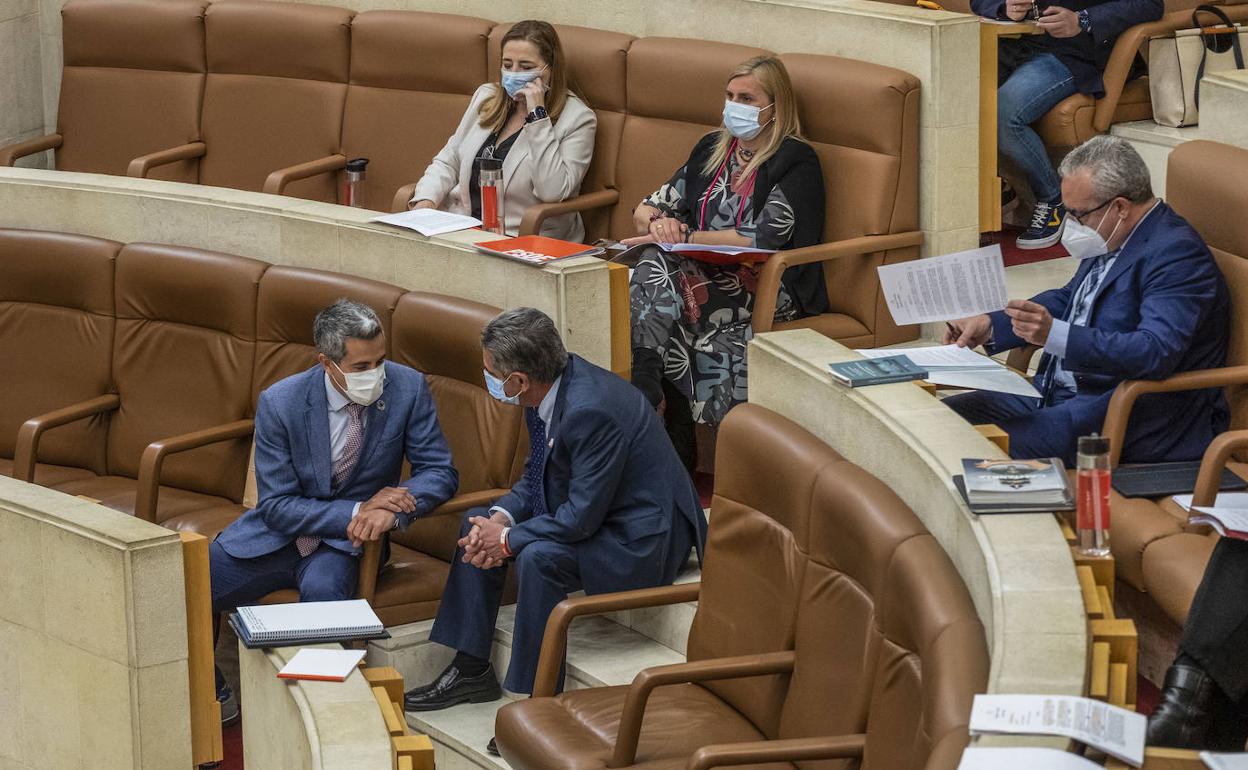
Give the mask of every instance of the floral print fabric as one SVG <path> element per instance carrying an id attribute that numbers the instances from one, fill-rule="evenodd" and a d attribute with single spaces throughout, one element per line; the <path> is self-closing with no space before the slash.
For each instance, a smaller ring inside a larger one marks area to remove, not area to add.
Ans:
<path id="1" fill-rule="evenodd" d="M 630 282 L 631 338 L 633 348 L 648 348 L 656 351 L 665 362 L 665 376 L 690 400 L 694 420 L 716 426 L 733 406 L 747 399 L 746 347 L 752 336 L 751 320 L 760 265 L 715 265 L 664 251 L 657 246 L 646 249 L 636 265 Z M 685 168 L 644 201 L 698 230 L 735 230 L 757 248 L 778 250 L 791 241 L 795 220 L 792 208 L 778 184 L 770 192 L 756 223 L 751 191 L 738 196 L 726 182 L 737 169 L 733 160 L 711 187 L 705 204 L 705 222 L 702 202 L 685 200 Z M 777 302 L 776 321 L 788 320 L 797 316 L 793 302 L 782 285 Z"/>

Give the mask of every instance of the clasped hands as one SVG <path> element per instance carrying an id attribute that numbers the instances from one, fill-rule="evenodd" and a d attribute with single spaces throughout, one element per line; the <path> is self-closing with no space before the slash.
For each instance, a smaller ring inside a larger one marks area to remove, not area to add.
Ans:
<path id="1" fill-rule="evenodd" d="M 1053 318 L 1049 311 L 1044 306 L 1029 300 L 1010 300 L 1003 312 L 1010 318 L 1014 334 L 1028 343 L 1043 347 L 1047 341 L 1052 326 Z M 988 315 L 979 315 L 947 322 L 943 344 L 955 344 L 961 347 L 974 347 L 987 343 L 992 337 L 991 322 Z"/>
<path id="2" fill-rule="evenodd" d="M 1037 26 L 1050 36 L 1057 38 L 1069 38 L 1077 36 L 1082 31 L 1079 25 L 1077 12 L 1061 6 L 1053 5 L 1048 5 L 1036 21 Z M 1005 13 L 1008 18 L 1015 21 L 1023 21 L 1034 6 L 1032 0 L 1006 0 Z"/>
<path id="3" fill-rule="evenodd" d="M 502 530 L 510 523 L 502 513 L 495 513 L 489 518 L 478 516 L 470 517 L 469 521 L 473 526 L 469 533 L 458 541 L 458 545 L 464 549 L 463 562 L 482 569 L 491 569 L 501 565 L 507 558 L 502 549 L 501 536 Z"/>
<path id="4" fill-rule="evenodd" d="M 358 548 L 365 542 L 376 541 L 383 534 L 393 528 L 399 513 L 414 513 L 416 509 L 416 500 L 406 487 L 385 487 L 378 491 L 372 498 L 361 504 L 359 510 L 347 526 L 346 533 L 353 547 Z"/>

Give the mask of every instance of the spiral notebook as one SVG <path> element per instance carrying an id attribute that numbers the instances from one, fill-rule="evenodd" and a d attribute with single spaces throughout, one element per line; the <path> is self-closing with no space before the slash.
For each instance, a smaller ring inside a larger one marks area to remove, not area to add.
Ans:
<path id="1" fill-rule="evenodd" d="M 278 647 L 319 642 L 351 641 L 384 638 L 389 636 L 380 620 L 365 599 L 339 601 L 294 603 L 240 607 L 230 617 L 230 623 L 246 647 Z"/>

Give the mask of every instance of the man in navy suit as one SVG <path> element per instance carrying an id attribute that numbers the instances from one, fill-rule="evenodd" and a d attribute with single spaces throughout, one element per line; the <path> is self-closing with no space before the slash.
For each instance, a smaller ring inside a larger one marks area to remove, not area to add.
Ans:
<path id="1" fill-rule="evenodd" d="M 1099 98 L 1104 92 L 1102 76 L 1117 38 L 1132 26 L 1158 20 L 1164 12 L 1164 0 L 970 0 L 973 12 L 991 19 L 1020 21 L 1033 17 L 1043 34 L 1000 40 L 998 71 L 998 147 L 1000 154 L 1023 172 L 1036 199 L 1029 228 L 1016 240 L 1019 248 L 1034 249 L 1049 247 L 1059 240 L 1067 219 L 1059 177 L 1037 132 L 1031 127 L 1060 102 L 1077 92 Z"/>
<path id="2" fill-rule="evenodd" d="M 225 529 L 209 547 L 213 612 L 218 613 L 249 604 L 278 589 L 297 588 L 302 601 L 344 600 L 353 597 L 358 577 L 358 560 L 363 542 L 377 540 L 392 529 L 404 530 L 417 517 L 432 511 L 456 492 L 458 481 L 427 384 L 419 371 L 385 360 L 386 346 L 381 325 L 373 309 L 343 298 L 317 314 L 313 329 L 318 365 L 275 383 L 260 394 L 255 421 L 255 462 L 258 504 Z M 400 484 L 401 467 L 405 456 L 411 464 L 412 476 Z M 218 699 L 227 702 L 230 696 L 218 670 Z"/>
<path id="3" fill-rule="evenodd" d="M 489 658 L 508 561 L 515 562 L 519 591 L 511 657 L 505 688 L 515 693 L 531 693 L 546 620 L 556 604 L 578 589 L 594 594 L 671 584 L 695 545 L 700 554 L 707 526 L 696 492 L 657 415 L 644 396 L 624 379 L 566 352 L 552 320 L 536 309 L 523 308 L 500 313 L 482 332 L 484 374 L 493 397 L 524 407 L 530 438 L 530 452 L 522 479 L 493 508 L 470 511 L 430 638 L 457 651 L 454 661 L 432 684 L 408 691 L 404 706 L 411 711 L 435 710 L 464 702 L 484 702 L 501 696 Z"/>
<path id="4" fill-rule="evenodd" d="M 1059 456 L 1073 467 L 1077 437 L 1100 431 L 1114 388 L 1124 380 L 1159 380 L 1181 372 L 1224 366 L 1228 344 L 1230 316 L 1228 290 L 1210 250 L 1186 221 L 1152 193 L 1147 166 L 1128 142 L 1114 137 L 1099 136 L 1072 151 L 1061 164 L 1063 198 L 1074 220 L 1063 239 L 1074 256 L 1084 257 L 1073 279 L 1063 287 L 1040 294 L 1029 301 L 1012 300 L 1004 311 L 951 322 L 944 341 L 962 346 L 984 345 L 990 354 L 1031 343 L 1044 348 L 1035 383 L 1043 399 L 980 391 L 948 398 L 943 402 L 975 424 L 995 423 L 1010 435 L 1010 454 L 1017 458 Z M 1144 395 L 1134 407 L 1120 458 L 1125 462 L 1198 460 L 1213 437 L 1227 428 L 1229 413 L 1221 388 Z"/>

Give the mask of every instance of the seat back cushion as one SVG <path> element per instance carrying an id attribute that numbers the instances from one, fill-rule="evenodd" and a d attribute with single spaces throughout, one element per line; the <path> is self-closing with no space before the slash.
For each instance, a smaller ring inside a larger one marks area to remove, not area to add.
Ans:
<path id="1" fill-rule="evenodd" d="M 840 459 L 829 447 L 792 422 L 756 405 L 744 404 L 734 409 L 721 426 L 717 443 L 714 496 L 698 606 L 688 640 L 688 659 L 693 660 L 790 650 L 794 643 L 794 621 L 807 559 L 805 554 L 814 485 L 822 469 Z M 762 733 L 775 738 L 788 676 L 769 676 L 709 683 L 705 685 L 748 718 Z"/>
<path id="2" fill-rule="evenodd" d="M 631 213 L 642 200 L 656 190 L 683 166 L 697 141 L 704 135 L 721 124 L 725 86 L 729 74 L 739 63 L 766 52 L 757 48 L 706 41 L 654 37 L 637 39 L 629 46 L 627 61 L 627 114 L 624 120 L 615 177 L 621 198 L 611 214 L 610 231 L 612 237 L 619 238 L 636 235 Z M 664 87 L 672 82 L 673 73 L 679 73 L 679 87 Z"/>
<path id="3" fill-rule="evenodd" d="M 456 129 L 474 91 L 487 80 L 486 41 L 494 22 L 478 18 L 448 14 L 396 11 L 370 11 L 359 14 L 352 20 L 350 79 L 343 122 L 343 148 L 348 157 L 367 157 L 369 161 L 361 199 L 364 207 L 389 212 L 397 188 L 416 182 Z"/>
<path id="4" fill-rule="evenodd" d="M 62 147 L 56 150 L 56 167 L 61 170 L 125 175 L 130 159 L 199 139 L 200 110 L 205 78 L 204 3 L 199 0 L 70 0 L 62 10 L 64 64 L 58 113 L 58 131 L 65 137 Z M 185 160 L 152 170 L 151 178 L 193 183 L 198 181 L 198 160 Z"/>
<path id="5" fill-rule="evenodd" d="M 824 242 L 868 235 L 910 231 L 918 228 L 918 171 L 919 81 L 897 69 L 839 57 L 804 54 L 782 54 L 779 58 L 784 62 L 793 84 L 804 134 L 820 159 L 826 188 Z M 841 259 L 823 267 L 830 312 L 849 315 L 874 332 L 882 327 L 891 341 L 895 327 L 880 292 L 876 269 L 883 263 L 918 258 L 917 249 L 888 256 L 877 254 Z"/>
<path id="6" fill-rule="evenodd" d="M 973 695 L 987 691 L 989 656 L 984 630 L 963 581 L 945 551 L 929 533 L 901 542 L 883 575 L 876 625 L 880 645 L 874 661 L 871 696 L 868 708 L 864 770 L 954 770 L 969 739 L 968 724 Z"/>
<path id="7" fill-rule="evenodd" d="M 251 402 L 253 409 L 258 401 L 259 393 L 281 379 L 306 370 L 317 363 L 312 324 L 318 312 L 342 297 L 363 303 L 376 311 L 389 345 L 392 312 L 403 292 L 399 287 L 359 277 L 312 269 L 276 265 L 265 272 L 258 290 L 255 367 L 252 381 Z"/>
<path id="8" fill-rule="evenodd" d="M 453 297 L 422 292 L 409 292 L 400 299 L 393 318 L 392 359 L 423 372 L 435 402 L 440 426 L 450 446 L 453 464 L 459 475 L 458 495 L 492 488 L 509 488 L 514 480 L 515 458 L 521 447 L 521 410 L 494 400 L 485 389 L 480 342 L 481 330 L 500 310 L 486 305 Z M 448 561 L 453 557 L 462 516 L 446 515 L 415 522 L 405 533 L 393 535 L 396 542 Z"/>
<path id="9" fill-rule="evenodd" d="M 899 544 L 927 532 L 919 520 L 897 496 L 875 477 L 845 460 L 824 466 L 813 491 L 808 563 L 798 606 L 796 626 L 797 661 L 782 713 L 780 735 L 784 738 L 861 733 L 867 728 L 867 710 L 872 688 L 871 674 L 881 641 L 875 629 L 883 595 L 885 574 Z M 837 693 L 835 701 L 828 700 L 827 693 Z"/>
<path id="10" fill-rule="evenodd" d="M 200 165 L 200 183 L 256 191 L 261 190 L 268 175 L 278 169 L 322 158 L 340 152 L 343 111 L 349 74 L 351 10 L 294 3 L 221 0 L 212 4 L 206 13 L 207 73 L 203 107 L 202 133 L 208 150 Z M 334 174 L 324 174 L 288 185 L 286 194 L 329 202 L 337 202 L 337 182 Z"/>
<path id="11" fill-rule="evenodd" d="M 1226 365 L 1240 366 L 1248 365 L 1248 270 L 1248 222 L 1242 214 L 1248 210 L 1248 187 L 1242 183 L 1248 173 L 1248 150 L 1223 144 L 1198 140 L 1181 144 L 1171 153 L 1167 174 L 1166 193 L 1169 204 L 1193 226 L 1209 246 L 1227 283 L 1231 302 L 1230 342 Z M 1232 386 L 1227 392 L 1232 414 L 1232 429 L 1248 428 L 1248 387 Z M 1240 460 L 1248 459 L 1247 452 Z"/>
<path id="12" fill-rule="evenodd" d="M 251 380 L 255 350 L 256 308 L 259 281 L 268 264 L 257 260 L 194 249 L 148 244 L 130 244 L 121 249 L 116 266 L 116 329 L 113 358 L 113 378 L 122 403 L 109 428 L 108 471 L 114 475 L 137 477 L 142 452 L 152 442 L 246 418 L 251 414 Z M 166 460 L 161 481 L 167 485 L 241 501 L 251 441 L 241 439 L 217 443 L 171 456 Z"/>
<path id="13" fill-rule="evenodd" d="M 627 104 L 627 55 L 634 38 L 630 35 L 598 29 L 567 25 L 554 25 L 564 51 L 569 71 L 571 90 L 595 111 L 597 119 L 594 153 L 581 186 L 582 193 L 616 188 L 616 174 L 621 136 Z M 588 243 L 607 236 L 612 207 L 582 213 Z M 490 37 L 489 54 L 489 73 L 496 78 L 501 64 L 501 40 L 514 24 L 507 22 L 496 25 Z"/>
<path id="14" fill-rule="evenodd" d="M 9 363 L 0 405 L 0 458 L 13 458 L 18 429 L 26 419 L 109 393 L 114 320 L 113 281 L 115 259 L 120 243 L 78 235 L 0 228 L 0 359 Z M 51 430 L 40 440 L 40 461 L 86 468 L 103 473 L 106 414 Z"/>

